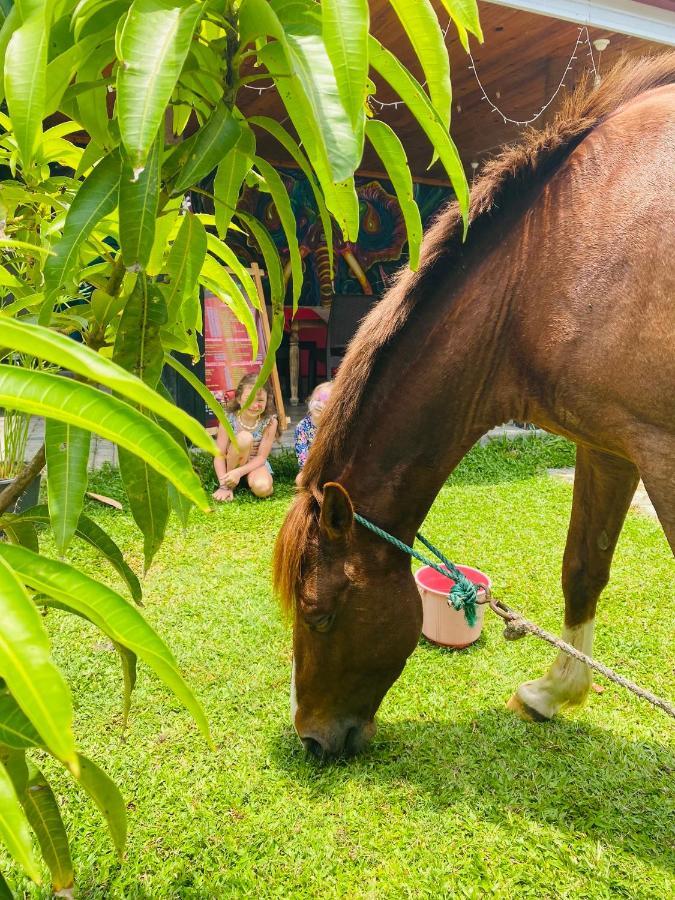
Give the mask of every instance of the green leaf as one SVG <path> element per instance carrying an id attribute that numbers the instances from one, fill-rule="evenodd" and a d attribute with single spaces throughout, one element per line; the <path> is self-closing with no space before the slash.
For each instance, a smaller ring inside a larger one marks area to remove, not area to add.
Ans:
<path id="1" fill-rule="evenodd" d="M 119 196 L 119 228 L 121 248 L 125 265 L 128 269 L 145 269 L 149 261 L 155 237 L 155 225 L 159 201 L 160 179 L 160 169 L 163 141 L 160 131 L 152 145 L 146 166 L 140 174 L 135 177 L 131 165 L 125 162 L 122 168 Z"/>
<path id="2" fill-rule="evenodd" d="M 34 853 L 27 819 L 17 797 L 13 784 L 5 767 L 0 760 L 0 836 L 10 853 L 26 872 L 33 881 L 40 883 L 40 875 L 38 863 Z"/>
<path id="3" fill-rule="evenodd" d="M 283 308 L 285 290 L 284 285 L 283 270 L 277 248 L 267 228 L 251 214 L 241 211 L 237 211 L 236 216 L 247 226 L 257 242 L 264 259 L 271 290 L 271 302 L 275 312 Z"/>
<path id="4" fill-rule="evenodd" d="M 446 130 L 449 128 L 452 97 L 451 88 L 449 59 L 444 37 L 435 12 L 429 0 L 416 0 L 415 4 L 407 0 L 389 0 L 406 32 L 424 72 L 431 97 L 431 102 Z"/>
<path id="5" fill-rule="evenodd" d="M 33 414 L 57 419 L 94 432 L 139 456 L 172 482 L 202 510 L 208 511 L 210 506 L 198 478 L 176 444 L 159 426 L 126 403 L 84 384 L 40 371 L 25 370 L 14 366 L 0 365 L 0 405 L 12 407 Z"/>
<path id="6" fill-rule="evenodd" d="M 371 119 L 366 123 L 366 135 L 383 163 L 394 188 L 404 217 L 408 239 L 411 270 L 416 270 L 419 263 L 419 256 L 422 237 L 422 224 L 419 209 L 413 195 L 413 183 L 404 148 L 394 131 L 385 123 L 379 120 Z"/>
<path id="7" fill-rule="evenodd" d="M 204 261 L 199 277 L 200 282 L 211 292 L 230 308 L 238 320 L 245 328 L 251 344 L 251 358 L 255 359 L 258 352 L 258 330 L 252 309 L 239 287 L 225 267 L 221 265 L 211 256 L 207 255 Z"/>
<path id="8" fill-rule="evenodd" d="M 54 246 L 55 255 L 48 259 L 44 267 L 45 284 L 49 292 L 58 289 L 72 276 L 77 265 L 78 251 L 82 244 L 89 236 L 97 223 L 116 208 L 118 200 L 120 177 L 120 155 L 117 148 L 101 160 L 82 183 L 75 196 L 67 214 L 62 237 Z M 42 307 L 47 310 L 46 321 L 40 321 L 40 324 L 47 324 L 51 308 L 51 298 Z"/>
<path id="9" fill-rule="evenodd" d="M 239 280 L 252 307 L 259 309 L 261 308 L 261 302 L 256 285 L 248 270 L 239 260 L 233 249 L 228 245 L 218 239 L 215 235 L 207 233 L 207 248 L 214 255 L 218 257 L 231 269 L 233 273 Z"/>
<path id="10" fill-rule="evenodd" d="M 322 3 L 323 23 L 323 37 L 328 55 L 333 67 L 341 100 L 359 142 L 362 154 L 365 117 L 365 100 L 368 75 L 368 51 L 369 9 L 367 0 L 326 0 Z"/>
<path id="11" fill-rule="evenodd" d="M 160 377 L 163 361 L 163 353 L 160 338 L 160 328 L 167 322 L 167 311 L 163 296 L 158 286 L 150 282 L 142 272 L 138 277 L 134 288 L 125 305 L 117 332 L 112 361 L 137 377 L 150 387 L 155 388 Z"/>
<path id="12" fill-rule="evenodd" d="M 126 304 L 118 330 L 114 348 L 113 360 L 154 388 L 159 380 L 163 364 L 163 352 L 159 329 L 166 323 L 167 315 L 163 296 L 158 287 L 148 281 L 144 275 L 139 275 L 133 292 Z M 144 536 L 145 571 L 147 571 L 163 539 L 169 514 L 166 479 L 157 473 L 149 463 L 120 448 L 119 455 L 119 466 L 133 517 Z"/>
<path id="13" fill-rule="evenodd" d="M 241 129 L 241 135 L 237 143 L 222 159 L 218 167 L 214 181 L 215 215 L 216 226 L 218 234 L 221 238 L 225 238 L 235 209 L 237 205 L 241 185 L 250 169 L 255 151 L 255 139 L 252 131 L 247 126 Z"/>
<path id="14" fill-rule="evenodd" d="M 134 0 L 124 23 L 119 40 L 119 63 L 117 81 L 117 104 L 121 136 L 133 169 L 138 172 L 144 167 L 152 144 L 163 121 L 165 112 L 191 45 L 193 32 L 202 12 L 203 5 L 192 0 Z"/>
<path id="15" fill-rule="evenodd" d="M 482 44 L 484 39 L 482 30 L 479 19 L 479 15 L 476 0 L 441 0 L 442 4 L 450 15 L 456 26 L 463 47 L 468 53 L 469 47 L 467 31 L 475 35 Z"/>
<path id="16" fill-rule="evenodd" d="M 197 284 L 199 273 L 204 263 L 207 242 L 205 229 L 199 218 L 189 211 L 184 216 L 167 260 L 166 271 L 169 277 L 169 285 L 165 292 L 165 297 L 170 325 L 181 319 L 182 304 L 194 289 Z"/>
<path id="17" fill-rule="evenodd" d="M 375 39 L 372 35 L 369 40 L 371 65 L 390 85 L 398 94 L 414 116 L 426 134 L 439 157 L 449 177 L 458 202 L 466 230 L 468 222 L 469 190 L 463 166 L 456 148 L 440 118 L 420 85 L 398 60 Z"/>
<path id="18" fill-rule="evenodd" d="M 175 489 L 173 485 L 168 485 L 168 495 L 169 507 L 175 511 L 182 525 L 183 529 L 187 528 L 190 512 L 192 505 L 186 498 Z M 182 435 L 168 423 L 162 422 L 164 426 L 174 439 L 183 449 L 189 459 L 189 453 L 186 442 Z M 164 384 L 160 381 L 157 390 L 168 400 L 173 403 L 173 398 Z"/>
<path id="19" fill-rule="evenodd" d="M 110 40 L 104 43 L 78 68 L 76 84 L 98 82 L 99 86 L 78 95 L 76 100 L 78 120 L 93 140 L 102 147 L 110 148 L 112 143 L 107 108 L 107 87 L 101 76 L 102 71 L 114 57 L 114 41 Z"/>
<path id="20" fill-rule="evenodd" d="M 292 295 L 294 312 L 296 311 L 303 281 L 302 262 L 299 249 L 296 230 L 296 221 L 286 188 L 280 176 L 268 162 L 257 156 L 254 163 L 265 179 L 281 221 L 289 250 L 293 285 Z"/>
<path id="21" fill-rule="evenodd" d="M 223 158 L 236 144 L 240 135 L 240 126 L 229 108 L 221 101 L 203 127 L 197 132 L 195 141 L 185 163 L 182 167 L 172 188 L 172 193 L 182 193 L 188 188 L 195 185 L 212 172 Z"/>
<path id="22" fill-rule="evenodd" d="M 119 448 L 119 467 L 133 517 L 144 537 L 144 568 L 146 573 L 163 540 L 169 515 L 167 481 L 152 468 L 150 464 L 140 459 L 135 455 Z"/>
<path id="23" fill-rule="evenodd" d="M 215 453 L 215 446 L 212 440 L 194 418 L 166 401 L 138 378 L 89 348 L 49 329 L 34 325 L 0 317 L 0 345 L 46 360 L 102 384 L 140 406 L 148 409 L 170 422 L 191 440 L 194 444 L 211 453 Z M 75 382 L 68 382 L 73 388 Z"/>
<path id="24" fill-rule="evenodd" d="M 131 704 L 131 697 L 135 686 L 137 675 L 137 655 L 120 644 L 116 643 L 114 645 L 120 657 L 123 677 L 123 683 L 124 687 L 123 696 L 123 728 L 127 727 Z M 176 490 L 176 496 L 183 497 Z M 176 489 L 171 486 L 174 491 Z"/>
<path id="25" fill-rule="evenodd" d="M 72 888 L 74 877 L 73 867 L 69 847 L 68 839 L 56 799 L 50 786 L 42 773 L 31 761 L 27 759 L 28 777 L 24 793 L 20 798 L 28 820 L 37 838 L 43 858 L 50 871 L 53 891 L 57 892 Z"/>
<path id="26" fill-rule="evenodd" d="M 149 666 L 190 712 L 204 735 L 210 741 L 208 725 L 201 707 L 179 673 L 173 656 L 162 640 L 144 619 L 139 610 L 114 591 L 64 563 L 34 554 L 24 548 L 0 543 L 0 556 L 10 564 L 18 576 L 30 584 L 33 588 L 59 600 L 69 608 L 88 618 L 113 641 L 121 644 L 131 650 Z"/>
<path id="27" fill-rule="evenodd" d="M 59 670 L 51 659 L 49 641 L 39 614 L 27 593 L 9 565 L 3 559 L 0 563 L 0 621 L 2 625 L 0 632 L 0 673 L 17 702 L 36 727 L 46 745 L 58 758 L 71 767 L 76 767 L 75 745 L 72 729 L 73 711 L 69 689 Z M 5 546 L 35 555 L 21 546 L 5 544 Z"/>
<path id="28" fill-rule="evenodd" d="M 315 171 L 325 197 L 327 206 L 336 219 L 341 230 L 348 240 L 356 241 L 358 237 L 358 215 L 354 216 L 354 209 L 358 210 L 358 203 L 353 185 L 353 177 L 349 176 L 340 180 L 333 169 L 311 105 L 302 90 L 291 67 L 279 46 L 270 43 L 260 50 L 259 55 L 274 78 L 277 89 Z M 351 193 L 336 189 L 336 183 L 352 185 Z"/>
<path id="29" fill-rule="evenodd" d="M 88 465 L 90 442 L 90 432 L 53 419 L 47 419 L 45 425 L 45 446 L 48 471 L 48 498 L 50 519 L 58 552 L 64 554 L 75 532 L 82 511 L 88 478 Z"/>
<path id="30" fill-rule="evenodd" d="M 206 386 L 201 379 L 197 378 L 194 374 L 171 355 L 167 353 L 164 358 L 166 364 L 172 367 L 195 391 L 212 411 L 220 423 L 225 429 L 231 440 L 235 440 L 235 436 L 231 425 L 221 404 Z"/>
<path id="31" fill-rule="evenodd" d="M 44 9 L 28 17 L 13 33 L 8 43 L 4 64 L 4 83 L 6 96 L 15 136 L 24 168 L 30 167 L 42 130 L 42 122 L 45 113 L 47 52 L 49 36 L 49 29 Z"/>
<path id="32" fill-rule="evenodd" d="M 135 602 L 141 605 L 142 591 L 140 583 L 136 575 L 126 562 L 120 549 L 99 525 L 83 513 L 79 518 L 75 531 L 75 536 L 87 542 L 111 563 L 118 573 L 126 583 Z M 49 526 L 51 522 L 47 505 L 42 504 L 29 508 L 15 517 L 17 524 L 22 522 L 30 526 L 41 525 Z M 22 546 L 28 546 L 22 541 Z"/>
<path id="33" fill-rule="evenodd" d="M 5 534 L 10 542 L 22 545 L 37 552 L 39 551 L 39 546 L 36 529 L 32 523 L 22 521 L 20 516 L 7 512 L 0 517 L 0 527 Z"/>
<path id="34" fill-rule="evenodd" d="M 323 227 L 329 258 L 331 278 L 334 278 L 334 254 L 332 221 L 323 194 L 307 158 L 290 134 L 275 120 L 265 116 L 254 116 L 249 118 L 249 125 L 255 125 L 268 131 L 285 149 L 295 161 L 306 177 L 312 190 Z M 358 231 L 358 204 L 357 202 L 356 226 Z"/>
<path id="35" fill-rule="evenodd" d="M 14 900 L 14 896 L 9 886 L 1 871 L 0 873 L 0 900 Z"/>
<path id="36" fill-rule="evenodd" d="M 20 750 L 42 745 L 43 742 L 30 720 L 19 706 L 13 697 L 6 688 L 0 690 L 0 744 L 10 748 Z"/>
<path id="37" fill-rule="evenodd" d="M 20 25 L 22 21 L 21 11 L 17 5 L 13 4 L 0 28 L 0 72 L 4 73 L 5 69 L 6 50 L 10 40 L 14 32 Z M 4 76 L 0 76 L 0 102 L 4 99 L 5 95 L 4 88 Z"/>
<path id="38" fill-rule="evenodd" d="M 162 272 L 165 253 L 170 235 L 172 231 L 179 213 L 182 202 L 182 197 L 177 197 L 169 200 L 164 206 L 163 210 L 158 216 L 155 223 L 155 238 L 146 271 L 148 275 L 155 276 Z"/>
<path id="39" fill-rule="evenodd" d="M 118 788 L 109 776 L 105 773 L 88 758 L 79 753 L 80 772 L 77 780 L 95 803 L 106 820 L 115 847 L 121 859 L 126 842 L 127 829 L 126 806 Z"/>

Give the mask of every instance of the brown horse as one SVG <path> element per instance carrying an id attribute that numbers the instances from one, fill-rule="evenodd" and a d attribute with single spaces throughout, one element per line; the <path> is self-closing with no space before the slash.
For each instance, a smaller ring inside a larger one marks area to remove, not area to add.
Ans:
<path id="1" fill-rule="evenodd" d="M 420 272 L 406 271 L 361 325 L 340 370 L 332 399 L 303 475 L 303 484 L 278 537 L 275 560 L 276 590 L 294 613 L 292 707 L 295 728 L 308 749 L 320 756 L 357 752 L 373 733 L 375 712 L 419 640 L 422 612 L 408 557 L 353 521 L 355 510 L 410 545 L 449 472 L 488 429 L 511 418 L 530 421 L 576 442 L 578 450 L 572 514 L 563 565 L 564 639 L 585 652 L 591 651 L 596 602 L 608 579 L 613 552 L 640 474 L 675 553 L 675 53 L 619 65 L 594 92 L 577 91 L 553 124 L 493 161 L 473 190 L 468 241 L 463 243 L 456 207 L 445 209 L 424 239 Z M 519 686 L 508 706 L 531 720 L 549 719 L 565 705 L 582 703 L 591 682 L 587 666 L 560 655 L 545 676 Z"/>

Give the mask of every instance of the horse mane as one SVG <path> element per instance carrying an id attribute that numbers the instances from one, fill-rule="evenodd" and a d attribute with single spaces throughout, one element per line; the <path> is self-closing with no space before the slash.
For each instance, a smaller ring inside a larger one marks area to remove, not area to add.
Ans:
<path id="1" fill-rule="evenodd" d="M 346 438 L 361 408 L 366 384 L 380 353 L 402 329 L 415 308 L 429 292 L 424 290 L 437 276 L 440 263 L 446 271 L 456 261 L 477 231 L 522 199 L 528 191 L 552 175 L 583 139 L 619 108 L 648 90 L 675 83 L 675 51 L 634 60 L 624 56 L 595 89 L 586 76 L 573 93 L 568 96 L 552 123 L 541 130 L 530 129 L 519 143 L 509 146 L 487 163 L 472 186 L 467 245 L 463 243 L 462 221 L 457 202 L 451 202 L 439 212 L 425 236 L 420 255 L 422 263 L 417 273 L 404 266 L 382 300 L 369 312 L 351 343 L 342 365 L 330 403 L 303 472 L 301 491 L 287 517 L 277 540 L 274 565 L 276 590 L 284 603 L 290 607 L 300 575 L 305 546 L 317 507 L 310 488 L 317 487 L 327 468 L 335 465 Z"/>

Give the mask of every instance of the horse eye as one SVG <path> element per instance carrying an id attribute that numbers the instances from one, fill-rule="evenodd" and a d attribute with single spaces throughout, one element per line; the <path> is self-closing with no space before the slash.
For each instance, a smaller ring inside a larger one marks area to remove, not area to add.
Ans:
<path id="1" fill-rule="evenodd" d="M 328 632 L 334 623 L 336 614 L 334 613 L 325 614 L 313 619 L 308 623 L 311 630 L 323 633 Z"/>

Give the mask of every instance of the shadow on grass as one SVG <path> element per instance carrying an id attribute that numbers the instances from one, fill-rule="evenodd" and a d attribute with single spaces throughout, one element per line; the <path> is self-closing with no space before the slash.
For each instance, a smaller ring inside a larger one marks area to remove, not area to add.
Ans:
<path id="1" fill-rule="evenodd" d="M 664 745 L 642 741 L 630 742 L 609 731 L 569 718 L 542 725 L 526 724 L 503 708 L 482 711 L 467 722 L 411 721 L 383 722 L 372 744 L 361 757 L 322 766 L 305 756 L 295 736 L 287 731 L 278 735 L 272 749 L 273 762 L 318 799 L 333 795 L 337 802 L 345 783 L 362 782 L 365 791 L 375 778 L 397 790 L 402 783 L 417 788 L 424 803 L 458 818 L 465 808 L 485 821 L 517 830 L 519 817 L 571 834 L 582 833 L 653 862 L 666 870 L 675 871 L 675 857 L 672 851 L 672 783 L 675 770 L 675 753 Z"/>

